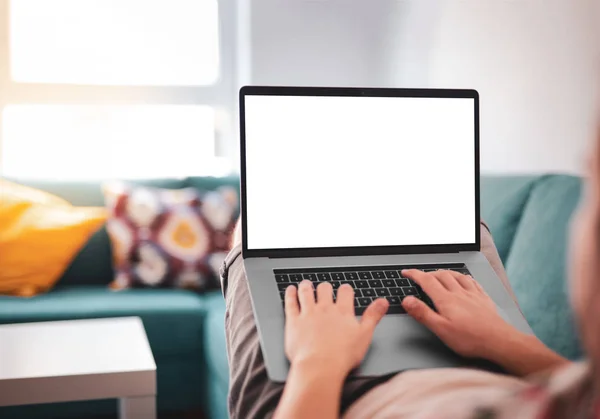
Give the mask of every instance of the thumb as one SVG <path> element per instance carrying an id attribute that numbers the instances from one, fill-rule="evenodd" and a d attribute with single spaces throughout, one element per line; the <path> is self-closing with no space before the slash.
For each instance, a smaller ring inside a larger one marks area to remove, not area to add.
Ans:
<path id="1" fill-rule="evenodd" d="M 420 323 L 428 328 L 435 333 L 438 328 L 441 318 L 439 315 L 422 301 L 412 296 L 408 296 L 403 299 L 402 304 L 403 308 L 407 311 L 408 314 Z"/>
<path id="2" fill-rule="evenodd" d="M 372 334 L 375 329 L 377 325 L 387 312 L 389 305 L 388 301 L 382 298 L 374 301 L 369 305 L 363 314 L 361 322 L 362 327 L 368 333 Z"/>

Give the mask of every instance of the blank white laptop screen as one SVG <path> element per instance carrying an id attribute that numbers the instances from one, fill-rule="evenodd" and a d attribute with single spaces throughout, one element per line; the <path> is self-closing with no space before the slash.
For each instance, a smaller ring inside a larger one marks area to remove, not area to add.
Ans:
<path id="1" fill-rule="evenodd" d="M 248 249 L 277 249 L 456 244 L 472 244 L 476 242 L 475 167 L 475 100 L 467 98 L 416 98 L 252 95 L 245 97 L 246 211 Z"/>

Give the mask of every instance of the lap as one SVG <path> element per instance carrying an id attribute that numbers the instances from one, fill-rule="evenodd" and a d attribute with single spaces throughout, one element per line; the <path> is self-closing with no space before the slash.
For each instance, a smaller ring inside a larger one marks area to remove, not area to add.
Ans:
<path id="1" fill-rule="evenodd" d="M 274 411 L 283 391 L 283 384 L 273 382 L 268 379 L 252 309 L 248 286 L 241 253 L 241 244 L 236 244 L 225 260 L 221 272 L 222 288 L 226 303 L 225 325 L 228 357 L 230 373 L 229 410 L 231 418 L 259 418 L 270 417 Z M 371 388 L 388 379 L 390 377 L 370 378 L 354 378 L 348 379 L 344 387 L 342 406 L 343 409 Z M 514 297 L 505 272 L 487 227 L 482 225 L 482 251 L 504 284 Z"/>

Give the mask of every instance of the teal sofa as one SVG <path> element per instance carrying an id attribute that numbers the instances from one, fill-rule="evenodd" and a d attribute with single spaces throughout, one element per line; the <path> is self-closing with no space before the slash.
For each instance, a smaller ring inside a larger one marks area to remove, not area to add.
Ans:
<path id="1" fill-rule="evenodd" d="M 75 259 L 55 288 L 47 294 L 29 299 L 0 297 L 0 324 L 24 322 L 136 315 L 142 317 L 157 365 L 159 413 L 203 410 L 209 418 L 227 418 L 228 369 L 224 337 L 224 305 L 220 291 L 215 291 L 202 295 L 180 290 L 136 290 L 112 293 L 107 287 L 113 276 L 109 243 L 105 230 L 101 229 L 92 237 Z M 568 302 L 565 280 L 566 266 L 566 247 L 568 223 L 580 197 L 581 183 L 579 178 L 555 175 L 535 177 L 483 177 L 481 186 L 482 216 L 489 225 L 524 313 L 536 334 L 550 347 L 572 359 L 580 358 L 581 352 Z M 0 417 L 26 419 L 81 418 L 115 414 L 116 401 L 95 401 L 47 405 L 0 408 Z M 29 181 L 24 183 L 55 193 L 78 205 L 103 205 L 99 183 L 50 183 Z M 237 177 L 225 178 L 192 178 L 177 180 L 148 180 L 140 183 L 152 186 L 168 188 L 195 187 L 201 189 L 214 189 L 222 185 L 238 185 Z"/>

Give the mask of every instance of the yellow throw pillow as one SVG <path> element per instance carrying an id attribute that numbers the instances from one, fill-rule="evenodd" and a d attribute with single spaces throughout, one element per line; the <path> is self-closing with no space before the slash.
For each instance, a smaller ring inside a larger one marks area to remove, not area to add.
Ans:
<path id="1" fill-rule="evenodd" d="M 20 296 L 30 296 L 47 291 L 57 282 L 78 252 L 92 235 L 106 221 L 106 211 L 102 208 L 75 207 L 63 199 L 43 191 L 0 179 L 0 294 Z"/>

